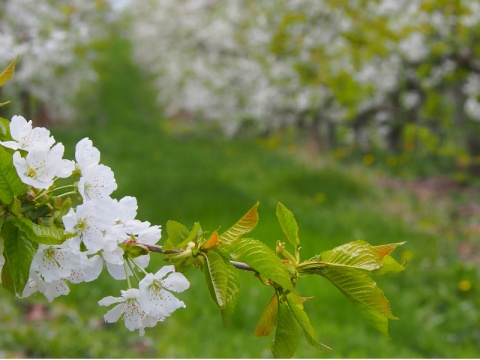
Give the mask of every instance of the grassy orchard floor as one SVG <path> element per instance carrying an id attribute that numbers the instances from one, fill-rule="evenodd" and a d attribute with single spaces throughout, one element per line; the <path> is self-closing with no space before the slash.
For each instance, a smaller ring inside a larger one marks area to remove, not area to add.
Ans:
<path id="1" fill-rule="evenodd" d="M 138 218 L 164 226 L 168 218 L 190 225 L 199 220 L 204 230 L 227 229 L 259 199 L 260 223 L 252 235 L 273 247 L 276 240 L 283 238 L 275 217 L 275 206 L 279 200 L 293 211 L 299 225 L 304 259 L 351 240 L 362 239 L 374 244 L 408 241 L 393 254 L 399 259 L 409 258 L 407 270 L 397 275 L 375 278 L 391 302 L 392 312 L 401 319 L 390 323 L 390 341 L 377 334 L 353 308 L 340 292 L 324 279 L 313 277 L 302 279 L 298 287 L 301 295 L 315 297 L 304 304 L 321 341 L 333 347 L 335 352 L 318 352 L 301 340 L 296 357 L 416 358 L 423 357 L 477 357 L 480 353 L 480 297 L 478 261 L 461 261 L 459 249 L 479 239 L 474 216 L 466 217 L 462 209 L 475 209 L 471 204 L 480 197 L 474 192 L 457 191 L 420 197 L 398 182 L 388 183 L 365 166 L 343 166 L 328 159 L 312 157 L 282 139 L 266 140 L 245 139 L 225 140 L 212 131 L 188 131 L 163 119 L 153 105 L 153 96 L 138 71 L 128 63 L 128 51 L 122 42 L 115 42 L 106 48 L 106 62 L 101 65 L 102 81 L 96 101 L 87 106 L 86 123 L 80 126 L 53 129 L 56 139 L 66 145 L 68 158 L 72 158 L 74 144 L 85 136 L 90 137 L 102 153 L 102 162 L 112 167 L 119 186 L 113 197 L 136 196 L 139 204 Z M 20 301 L 13 300 L 4 290 L 0 289 L 0 356 L 45 357 L 174 357 L 193 358 L 216 357 L 269 357 L 271 338 L 254 339 L 253 333 L 260 314 L 272 294 L 270 289 L 262 286 L 249 274 L 241 274 L 242 291 L 232 323 L 226 328 L 222 328 L 220 315 L 209 295 L 201 273 L 193 268 L 186 273 L 192 288 L 179 296 L 188 306 L 154 329 L 147 329 L 143 339 L 125 329 L 123 323 L 106 325 L 102 317 L 107 309 L 97 306 L 97 301 L 108 294 L 116 296 L 126 284 L 111 280 L 106 273 L 93 284 L 72 285 L 70 296 L 58 298 L 50 305 L 40 296 Z M 149 270 L 155 271 L 163 262 L 155 253 Z"/>

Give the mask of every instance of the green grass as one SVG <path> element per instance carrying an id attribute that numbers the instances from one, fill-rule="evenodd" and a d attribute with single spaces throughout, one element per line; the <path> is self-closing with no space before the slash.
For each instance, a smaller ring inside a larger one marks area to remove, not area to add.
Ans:
<path id="1" fill-rule="evenodd" d="M 148 86 L 148 79 L 127 61 L 129 54 L 128 44 L 117 40 L 105 46 L 105 61 L 99 65 L 102 81 L 95 99 L 83 104 L 85 122 L 77 126 L 52 128 L 56 138 L 66 145 L 68 157 L 72 159 L 74 144 L 87 135 L 102 152 L 102 162 L 112 167 L 119 186 L 113 197 L 136 196 L 139 204 L 138 218 L 165 226 L 166 220 L 173 219 L 190 226 L 199 220 L 204 230 L 226 229 L 242 216 L 256 201 L 260 201 L 260 222 L 252 235 L 273 247 L 276 241 L 283 238 L 275 217 L 275 205 L 280 201 L 293 211 L 299 224 L 303 258 L 307 258 L 346 242 L 360 238 L 373 244 L 407 241 L 395 256 L 410 258 L 406 271 L 396 275 L 376 279 L 390 300 L 393 313 L 401 319 L 390 322 L 390 341 L 374 331 L 337 289 L 320 277 L 302 279 L 298 287 L 301 295 L 314 298 L 304 303 L 320 341 L 334 348 L 334 352 L 319 352 L 301 340 L 296 357 L 359 358 L 479 357 L 480 349 L 480 304 L 479 273 L 474 264 L 460 263 L 456 249 L 462 233 L 450 227 L 448 212 L 436 202 L 420 202 L 404 191 L 387 190 L 378 186 L 376 174 L 361 166 L 339 164 L 327 159 L 316 165 L 300 151 L 292 151 L 292 145 L 284 142 L 273 148 L 256 139 L 242 138 L 231 140 L 224 139 L 214 129 L 204 128 L 200 131 L 172 131 L 172 125 L 154 105 L 153 92 Z M 188 305 L 141 337 L 126 330 L 123 324 L 105 324 L 102 317 L 107 309 L 97 306 L 97 301 L 107 295 L 116 296 L 126 284 L 110 279 L 106 273 L 93 284 L 72 285 L 70 294 L 49 304 L 40 296 L 18 301 L 11 298 L 4 289 L 0 290 L 0 356 L 45 357 L 106 357 L 233 358 L 270 357 L 271 337 L 255 339 L 253 334 L 258 318 L 273 293 L 249 274 L 241 274 L 242 291 L 236 311 L 229 327 L 222 327 L 220 314 L 210 297 L 201 273 L 193 269 L 186 273 L 192 287 L 179 297 Z M 47 305 L 40 320 L 29 320 L 27 308 L 39 303 Z M 460 291 L 458 285 L 461 280 L 469 280 L 473 286 L 469 291 Z M 153 256 L 151 270 L 163 265 L 161 256 Z"/>

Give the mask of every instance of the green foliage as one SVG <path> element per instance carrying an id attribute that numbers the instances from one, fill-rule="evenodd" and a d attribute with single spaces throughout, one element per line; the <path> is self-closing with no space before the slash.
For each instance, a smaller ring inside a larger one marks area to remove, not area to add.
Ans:
<path id="1" fill-rule="evenodd" d="M 58 245 L 64 242 L 68 237 L 73 237 L 74 235 L 66 235 L 63 229 L 58 228 L 53 226 L 47 227 L 36 224 L 29 220 L 23 217 L 12 217 L 11 220 L 19 230 L 23 232 L 28 239 L 38 244 L 53 245 Z"/>
<path id="2" fill-rule="evenodd" d="M 26 186 L 22 183 L 19 177 L 13 164 L 12 157 L 12 153 L 6 150 L 2 147 L 0 147 L 0 201 L 7 205 L 11 205 L 13 202 L 15 197 L 22 195 L 26 190 Z"/>
<path id="3" fill-rule="evenodd" d="M 221 255 L 214 251 L 210 251 L 209 253 L 205 255 L 206 262 L 206 266 L 204 266 L 204 272 L 212 297 L 220 308 L 224 309 L 228 306 L 227 297 L 227 292 L 229 280 L 229 273 L 227 268 L 227 264 Z"/>
<path id="4" fill-rule="evenodd" d="M 257 224 L 258 220 L 258 216 L 257 207 L 259 206 L 259 202 L 257 202 L 239 221 L 226 231 L 220 235 L 218 240 L 220 245 L 230 245 L 238 239 L 243 235 L 253 230 Z"/>
<path id="5" fill-rule="evenodd" d="M 272 352 L 275 358 L 291 358 L 295 354 L 300 336 L 297 322 L 287 303 L 281 301 L 278 305 L 278 311 L 275 335 L 272 345 Z"/>
<path id="6" fill-rule="evenodd" d="M 325 345 L 320 343 L 316 340 L 315 331 L 313 327 L 310 322 L 310 320 L 304 309 L 303 304 L 307 299 L 303 298 L 292 292 L 285 295 L 285 299 L 288 307 L 297 321 L 301 327 L 304 333 L 306 339 L 308 343 L 317 349 L 321 350 L 324 349 L 328 350 L 332 350 L 331 348 Z"/>
<path id="7" fill-rule="evenodd" d="M 278 203 L 276 210 L 276 215 L 283 231 L 288 240 L 295 250 L 296 252 L 298 248 L 300 243 L 298 233 L 298 226 L 296 221 L 292 212 L 286 208 L 282 203 Z"/>
<path id="8" fill-rule="evenodd" d="M 360 311 L 375 328 L 388 336 L 388 319 L 395 319 L 390 310 L 389 302 L 373 280 L 366 273 L 386 268 L 382 273 L 404 270 L 389 254 L 402 243 L 373 246 L 363 241 L 354 241 L 324 252 L 301 264 L 299 254 L 300 244 L 298 224 L 293 214 L 284 204 L 278 203 L 276 209 L 277 218 L 283 232 L 295 251 L 295 257 L 284 248 L 283 242 L 277 242 L 277 255 L 262 241 L 241 236 L 252 231 L 258 221 L 257 202 L 247 213 L 221 236 L 215 230 L 207 240 L 198 222 L 191 231 L 176 221 L 168 221 L 167 226 L 169 247 L 183 247 L 183 251 L 168 255 L 169 261 L 173 262 L 179 271 L 184 271 L 194 264 L 202 269 L 211 296 L 221 311 L 223 323 L 227 324 L 236 306 L 240 288 L 240 280 L 236 268 L 253 271 L 261 283 L 275 288 L 275 294 L 262 314 L 255 331 L 255 336 L 266 336 L 276 329 L 272 347 L 273 355 L 277 357 L 292 357 L 297 347 L 299 325 L 309 344 L 317 349 L 331 349 L 316 340 L 315 331 L 303 306 L 306 299 L 300 296 L 295 289 L 300 274 L 318 274 L 330 280 Z"/>
<path id="9" fill-rule="evenodd" d="M 303 272 L 321 275 L 330 281 L 346 296 L 378 331 L 388 337 L 388 319 L 396 319 L 390 311 L 390 305 L 383 292 L 365 271 L 372 272 L 385 267 L 383 271 L 376 274 L 392 271 L 400 272 L 404 268 L 392 258 L 388 254 L 401 244 L 390 244 L 379 247 L 374 247 L 363 241 L 354 241 L 335 248 L 311 259 L 303 267 Z"/>
<path id="10" fill-rule="evenodd" d="M 168 235 L 168 238 L 162 247 L 166 250 L 172 249 L 176 247 L 181 248 L 188 244 L 189 242 L 194 240 L 200 229 L 200 224 L 196 222 L 193 230 L 189 231 L 186 226 L 183 225 L 178 222 L 169 219 L 166 226 Z"/>
<path id="11" fill-rule="evenodd" d="M 7 267 L 8 269 L 5 275 L 2 273 L 2 284 L 3 282 L 3 277 L 6 276 L 6 285 L 8 290 L 14 294 L 22 294 L 29 277 L 29 272 L 31 263 L 37 249 L 38 245 L 30 240 L 28 236 L 22 231 L 17 228 L 11 221 L 6 221 L 2 227 L 2 236 L 4 240 L 4 250 Z"/>

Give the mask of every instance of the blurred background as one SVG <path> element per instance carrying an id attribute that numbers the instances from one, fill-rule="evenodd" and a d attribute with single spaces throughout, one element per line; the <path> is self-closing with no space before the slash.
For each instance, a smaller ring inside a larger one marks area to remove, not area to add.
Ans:
<path id="1" fill-rule="evenodd" d="M 304 303 L 320 341 L 334 348 L 334 352 L 318 352 L 301 339 L 296 356 L 314 358 L 474 358 L 480 356 L 480 181 L 480 2 L 473 0 L 320 0 L 259 1 L 177 0 L 108 1 L 0 0 L 0 67 L 3 71 L 18 53 L 20 57 L 14 78 L 1 88 L 0 100 L 13 102 L 0 108 L 1 118 L 19 114 L 48 129 L 66 146 L 66 157 L 72 159 L 76 142 L 89 136 L 102 153 L 102 162 L 113 169 L 119 186 L 113 197 L 137 196 L 139 219 L 164 226 L 170 218 L 190 226 L 199 220 L 204 230 L 228 229 L 259 199 L 260 222 L 252 235 L 272 246 L 283 236 L 274 214 L 279 200 L 297 216 L 304 259 L 349 241 L 361 239 L 374 244 L 408 241 L 393 254 L 400 261 L 408 261 L 405 272 L 376 279 L 385 293 L 398 320 L 390 321 L 390 341 L 375 332 L 335 287 L 322 278 L 306 279 L 299 284 L 300 294 L 314 298 Z M 105 357 L 114 358 L 248 358 L 270 357 L 271 337 L 255 339 L 252 332 L 272 293 L 249 274 L 241 274 L 242 290 L 233 321 L 223 329 L 219 312 L 211 299 L 201 273 L 192 269 L 186 273 L 192 288 L 178 296 L 188 305 L 141 337 L 125 329 L 123 323 L 105 324 L 98 299 L 117 294 L 126 285 L 105 275 L 92 284 L 72 285 L 70 294 L 49 303 L 41 295 L 18 301 L 0 288 L 0 357 L 71 358 Z M 152 255 L 151 271 L 162 266 L 161 256 Z"/>

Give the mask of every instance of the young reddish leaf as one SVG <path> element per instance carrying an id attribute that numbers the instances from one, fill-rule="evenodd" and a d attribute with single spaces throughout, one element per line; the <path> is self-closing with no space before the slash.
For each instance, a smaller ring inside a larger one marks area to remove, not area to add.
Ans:
<path id="1" fill-rule="evenodd" d="M 208 249 L 216 245 L 218 241 L 219 237 L 218 232 L 215 230 L 206 242 L 202 247 L 204 249 Z"/>
<path id="2" fill-rule="evenodd" d="M 270 334 L 274 329 L 276 325 L 278 313 L 278 309 L 279 303 L 278 294 L 275 292 L 274 296 L 270 300 L 262 314 L 256 329 L 255 334 L 256 337 L 266 336 Z"/>
<path id="3" fill-rule="evenodd" d="M 390 254 L 395 248 L 404 244 L 405 244 L 405 242 L 401 242 L 399 243 L 395 243 L 387 244 L 376 246 L 372 246 L 372 248 L 378 257 L 382 260 L 385 256 Z"/>
<path id="4" fill-rule="evenodd" d="M 218 243 L 222 245 L 228 245 L 232 243 L 243 235 L 253 230 L 257 224 L 258 220 L 258 216 L 257 207 L 259 206 L 259 202 L 257 202 L 239 221 L 226 231 L 219 237 Z"/>

